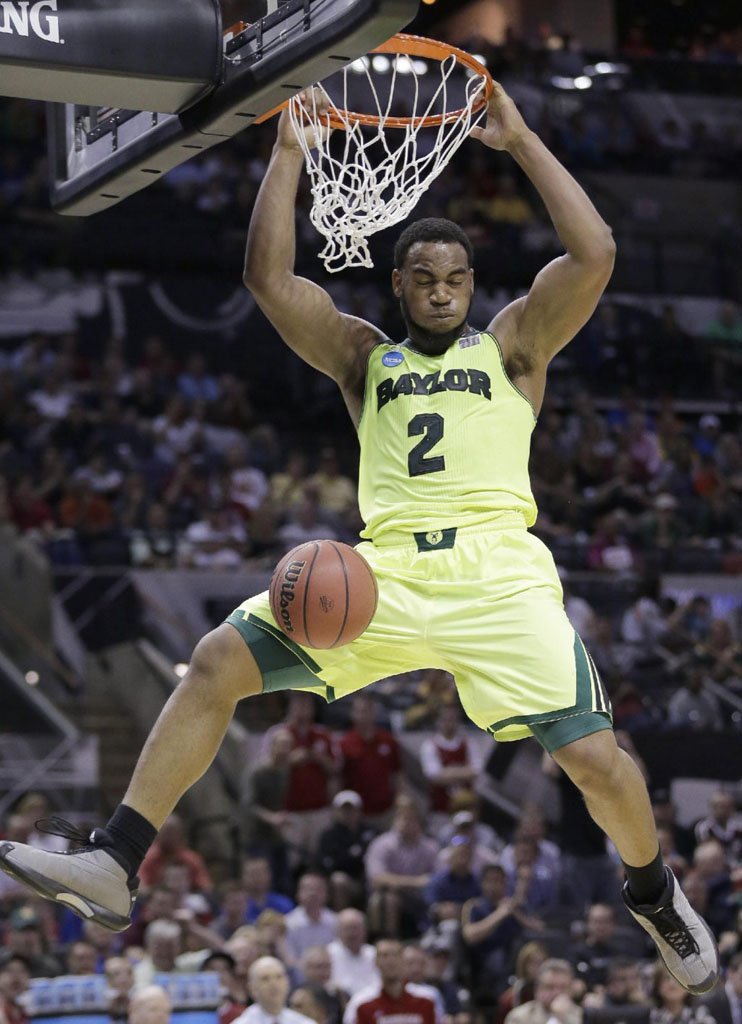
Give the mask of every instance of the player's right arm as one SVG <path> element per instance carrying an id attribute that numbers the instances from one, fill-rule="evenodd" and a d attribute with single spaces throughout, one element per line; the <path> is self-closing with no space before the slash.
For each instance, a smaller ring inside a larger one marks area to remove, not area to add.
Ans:
<path id="1" fill-rule="evenodd" d="M 350 388 L 363 380 L 368 352 L 384 335 L 366 321 L 339 312 L 327 292 L 316 284 L 294 273 L 296 245 L 295 230 L 295 201 L 304 157 L 286 109 L 280 116 L 276 143 L 252 213 L 248 235 L 243 281 L 252 293 L 261 309 L 289 347 L 310 365 L 332 377 L 343 388 Z"/>

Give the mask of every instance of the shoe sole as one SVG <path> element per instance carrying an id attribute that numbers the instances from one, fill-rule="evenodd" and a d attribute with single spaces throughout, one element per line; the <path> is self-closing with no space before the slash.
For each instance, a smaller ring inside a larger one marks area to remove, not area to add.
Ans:
<path id="1" fill-rule="evenodd" d="M 14 849 L 13 843 L 0 844 L 0 860 L 3 871 L 21 883 L 27 885 L 42 897 L 64 905 L 84 920 L 91 920 L 114 932 L 121 932 L 130 926 L 132 918 L 120 915 L 75 892 L 71 892 L 59 883 L 31 869 L 23 868 L 7 859 L 6 855 Z"/>

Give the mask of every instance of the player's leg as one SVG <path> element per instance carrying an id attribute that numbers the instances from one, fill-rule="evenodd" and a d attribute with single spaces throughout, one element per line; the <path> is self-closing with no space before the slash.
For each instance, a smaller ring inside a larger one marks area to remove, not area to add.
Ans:
<path id="1" fill-rule="evenodd" d="M 45 852 L 34 847 L 8 842 L 0 844 L 0 867 L 44 897 L 60 902 L 84 917 L 95 920 L 113 930 L 125 929 L 137 890 L 136 871 L 157 831 L 184 792 L 207 770 L 217 752 L 239 699 L 262 691 L 261 674 L 252 653 L 236 629 L 225 623 L 204 637 L 194 651 L 189 669 L 164 707 L 145 744 L 123 802 L 105 828 L 93 831 L 90 844 L 70 855 Z"/>
<path id="2" fill-rule="evenodd" d="M 135 810 L 158 830 L 184 793 L 206 772 L 218 751 L 239 700 L 262 692 L 262 677 L 250 648 L 231 625 L 223 623 L 203 638 L 195 648 L 187 671 L 163 708 L 144 746 L 122 803 Z"/>
<path id="3" fill-rule="evenodd" d="M 704 921 L 691 907 L 670 869 L 663 864 L 649 797 L 643 777 L 630 755 L 619 748 L 612 730 L 601 730 L 574 740 L 552 751 L 552 756 L 582 793 L 591 816 L 612 840 L 623 862 L 627 878 L 623 893 L 625 903 L 636 920 L 652 937 L 665 964 L 676 979 L 692 993 L 709 991 L 715 984 L 719 974 L 719 955 L 713 935 Z"/>
<path id="4" fill-rule="evenodd" d="M 80 915 L 117 931 L 127 927 L 137 888 L 136 871 L 158 829 L 183 793 L 203 774 L 215 756 L 238 700 L 255 693 L 304 688 L 333 700 L 392 674 L 429 665 L 430 653 L 420 639 L 421 607 L 398 570 L 406 564 L 394 549 L 380 553 L 373 545 L 363 544 L 363 551 L 376 573 L 379 590 L 378 610 L 368 631 L 350 644 L 328 651 L 306 650 L 284 636 L 272 615 L 267 591 L 251 598 L 198 644 L 188 672 L 163 710 L 143 750 L 125 798 L 104 829 L 94 830 L 88 845 L 70 855 L 48 853 L 23 844 L 0 843 L 0 867 L 44 897 L 63 903 Z M 69 837 L 86 841 L 72 829 Z"/>
<path id="5" fill-rule="evenodd" d="M 610 704 L 595 666 L 564 613 L 561 587 L 552 558 L 545 546 L 523 529 L 457 538 L 449 556 L 441 554 L 442 565 L 450 561 L 445 598 L 439 604 L 433 634 L 454 671 L 462 703 L 471 720 L 504 741 L 533 734 L 582 790 L 592 816 L 615 842 L 637 897 L 624 888 L 624 901 L 641 925 L 650 933 L 673 976 L 691 992 L 711 989 L 718 974 L 718 952 L 707 926 L 692 909 L 659 856 L 659 846 L 645 784 L 634 762 L 618 748 L 611 726 Z M 476 588 L 463 587 L 459 598 L 457 576 L 465 581 L 471 565 L 477 567 Z"/>
<path id="6" fill-rule="evenodd" d="M 575 740 L 553 752 L 554 759 L 580 790 L 593 819 L 611 839 L 625 865 L 651 865 L 658 856 L 659 845 L 649 798 L 642 774 L 630 755 L 619 748 L 612 729 L 603 729 Z M 651 877 L 637 874 L 633 884 L 629 873 L 629 884 L 639 903 L 653 903 L 664 889 L 665 879 L 661 866 Z"/>

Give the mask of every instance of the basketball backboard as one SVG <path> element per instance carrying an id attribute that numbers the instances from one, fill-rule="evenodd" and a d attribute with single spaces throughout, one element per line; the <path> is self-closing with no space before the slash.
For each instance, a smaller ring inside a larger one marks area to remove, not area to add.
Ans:
<path id="1" fill-rule="evenodd" d="M 323 79 L 391 37 L 415 17 L 419 0 L 221 0 L 222 30 L 221 70 L 216 85 L 201 99 L 175 114 L 113 106 L 49 103 L 47 112 L 52 205 L 59 213 L 86 216 L 107 208 L 146 186 L 177 165 L 247 128 L 306 85 Z M 169 46 L 168 37 L 162 38 L 162 48 Z"/>

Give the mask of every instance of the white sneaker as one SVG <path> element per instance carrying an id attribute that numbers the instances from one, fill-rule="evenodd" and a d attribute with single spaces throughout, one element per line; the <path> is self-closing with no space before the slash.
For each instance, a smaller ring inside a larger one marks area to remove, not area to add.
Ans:
<path id="1" fill-rule="evenodd" d="M 112 931 L 122 931 L 131 924 L 131 910 L 137 895 L 138 878 L 129 878 L 127 870 L 111 847 L 110 840 L 104 830 L 97 829 L 88 837 L 73 833 L 75 828 L 57 819 L 57 823 L 66 825 L 67 831 L 53 833 L 76 839 L 88 839 L 88 846 L 65 853 L 48 852 L 25 844 L 7 841 L 0 843 L 0 868 L 39 895 L 68 907 L 81 918 L 95 921 Z"/>
<path id="2" fill-rule="evenodd" d="M 622 894 L 624 902 L 634 918 L 649 934 L 655 943 L 661 958 L 670 973 L 680 985 L 693 994 L 705 993 L 712 989 L 718 980 L 720 967 L 718 950 L 714 936 L 706 923 L 691 906 L 670 869 L 666 867 L 667 887 L 656 905 L 636 905 L 631 897 L 627 883 L 623 885 Z"/>

